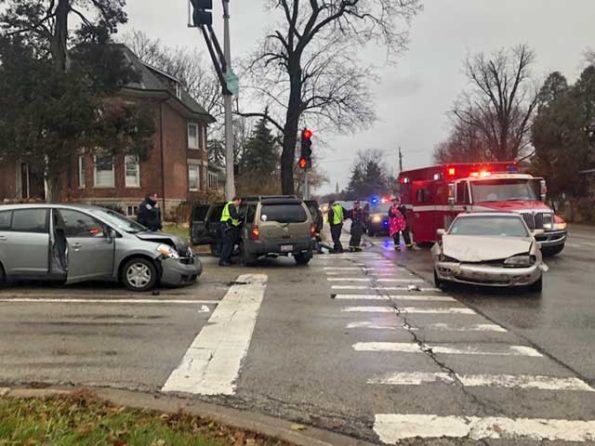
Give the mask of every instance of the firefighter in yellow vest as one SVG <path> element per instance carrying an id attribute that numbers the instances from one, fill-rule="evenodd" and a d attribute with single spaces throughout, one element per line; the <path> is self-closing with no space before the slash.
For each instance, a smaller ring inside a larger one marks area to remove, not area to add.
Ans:
<path id="1" fill-rule="evenodd" d="M 239 231 L 241 223 L 241 218 L 239 214 L 239 207 L 241 203 L 241 199 L 239 197 L 235 197 L 225 205 L 223 209 L 220 221 L 221 221 L 222 245 L 221 255 L 219 263 L 220 266 L 228 266 L 232 264 L 231 259 L 234 247 L 239 236 Z"/>
<path id="2" fill-rule="evenodd" d="M 328 214 L 328 219 L 330 227 L 332 240 L 333 240 L 334 246 L 333 253 L 340 253 L 344 252 L 340 239 L 342 231 L 343 223 L 345 218 L 346 212 L 342 205 L 332 200 L 330 203 Z"/>

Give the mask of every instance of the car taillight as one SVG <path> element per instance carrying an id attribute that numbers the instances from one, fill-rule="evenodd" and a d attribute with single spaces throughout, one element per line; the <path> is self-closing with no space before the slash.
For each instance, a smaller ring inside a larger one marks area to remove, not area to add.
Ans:
<path id="1" fill-rule="evenodd" d="M 310 227 L 310 235 L 311 237 L 315 237 L 317 232 L 316 230 L 316 226 L 315 224 L 311 224 Z"/>
<path id="2" fill-rule="evenodd" d="M 251 235 L 251 239 L 254 240 L 259 240 L 260 233 L 259 228 L 258 226 L 253 226 L 252 228 Z"/>

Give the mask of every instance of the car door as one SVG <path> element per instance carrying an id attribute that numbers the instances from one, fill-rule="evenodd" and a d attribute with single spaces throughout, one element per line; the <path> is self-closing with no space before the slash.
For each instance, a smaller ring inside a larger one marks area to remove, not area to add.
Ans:
<path id="1" fill-rule="evenodd" d="M 0 231 L 0 244 L 5 272 L 9 276 L 19 276 L 35 278 L 43 278 L 47 276 L 49 269 L 49 208 L 22 208 L 11 211 L 10 231 Z M 4 214 L 2 219 L 5 223 L 8 216 Z"/>
<path id="2" fill-rule="evenodd" d="M 192 212 L 190 226 L 191 224 L 191 238 L 192 244 L 197 245 L 210 244 L 212 241 L 208 234 L 207 221 L 208 214 L 211 207 L 210 205 L 197 205 L 193 207 Z"/>
<path id="3" fill-rule="evenodd" d="M 96 279 L 106 279 L 113 276 L 114 267 L 115 245 L 114 239 L 108 235 L 109 227 L 92 216 L 78 210 L 68 209 L 59 209 L 58 211 L 64 224 L 64 230 L 68 247 L 68 267 L 67 284 Z"/>

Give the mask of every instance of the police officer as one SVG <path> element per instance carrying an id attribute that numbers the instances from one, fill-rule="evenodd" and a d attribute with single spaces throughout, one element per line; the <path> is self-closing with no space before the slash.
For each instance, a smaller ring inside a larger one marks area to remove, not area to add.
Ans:
<path id="1" fill-rule="evenodd" d="M 161 212 L 157 201 L 159 196 L 155 193 L 147 194 L 144 201 L 139 206 L 137 219 L 138 223 L 146 227 L 151 231 L 157 231 L 162 229 L 161 216 Z"/>
<path id="2" fill-rule="evenodd" d="M 224 206 L 220 221 L 221 221 L 222 245 L 221 255 L 219 263 L 219 266 L 229 266 L 232 264 L 231 259 L 233 252 L 234 246 L 239 236 L 239 228 L 241 223 L 241 219 L 239 213 L 239 207 L 241 203 L 241 199 L 236 196 Z"/>
<path id="3" fill-rule="evenodd" d="M 349 244 L 349 250 L 352 252 L 357 252 L 361 251 L 360 245 L 362 236 L 365 228 L 365 215 L 364 210 L 361 206 L 359 201 L 357 199 L 354 203 L 354 208 L 350 212 L 350 218 L 352 222 L 351 227 L 351 236 Z"/>
<path id="4" fill-rule="evenodd" d="M 330 203 L 328 214 L 328 219 L 330 227 L 332 240 L 333 240 L 334 246 L 333 253 L 340 253 L 344 252 L 340 239 L 341 234 L 346 212 L 342 205 L 332 200 Z"/>

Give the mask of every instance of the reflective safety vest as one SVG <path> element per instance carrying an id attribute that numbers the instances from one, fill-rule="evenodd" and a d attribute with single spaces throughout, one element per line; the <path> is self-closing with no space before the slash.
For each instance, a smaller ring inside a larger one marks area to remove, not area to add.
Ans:
<path id="1" fill-rule="evenodd" d="M 229 201 L 224 207 L 221 217 L 220 221 L 223 223 L 228 222 L 230 219 L 233 226 L 238 226 L 240 225 L 240 221 L 231 217 L 229 206 L 234 206 L 233 202 Z"/>
<path id="2" fill-rule="evenodd" d="M 339 204 L 335 204 L 332 206 L 333 214 L 333 221 L 330 223 L 333 225 L 338 225 L 343 223 L 344 219 L 343 211 L 343 207 Z"/>

